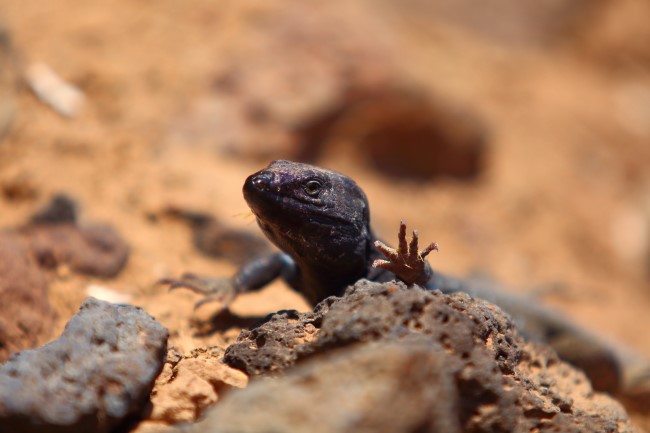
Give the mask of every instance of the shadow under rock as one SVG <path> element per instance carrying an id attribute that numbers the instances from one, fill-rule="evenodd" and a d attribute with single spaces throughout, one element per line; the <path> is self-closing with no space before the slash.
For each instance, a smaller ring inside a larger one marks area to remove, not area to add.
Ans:
<path id="1" fill-rule="evenodd" d="M 208 336 L 218 332 L 224 332 L 233 329 L 251 329 L 259 326 L 267 322 L 274 313 L 262 316 L 241 316 L 234 313 L 227 308 L 214 315 L 208 320 L 197 320 L 193 322 L 193 326 L 197 329 L 196 336 Z"/>

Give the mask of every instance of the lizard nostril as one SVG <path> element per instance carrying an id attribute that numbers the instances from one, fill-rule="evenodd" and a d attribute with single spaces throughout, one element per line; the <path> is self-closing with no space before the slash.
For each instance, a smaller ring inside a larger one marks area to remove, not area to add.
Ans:
<path id="1" fill-rule="evenodd" d="M 265 185 L 264 179 L 256 178 L 252 180 L 252 184 L 257 187 L 259 188 L 263 188 Z"/>
<path id="2" fill-rule="evenodd" d="M 266 172 L 261 172 L 252 176 L 250 180 L 253 186 L 261 190 L 267 190 L 270 186 L 272 182 L 273 178 L 272 173 Z"/>

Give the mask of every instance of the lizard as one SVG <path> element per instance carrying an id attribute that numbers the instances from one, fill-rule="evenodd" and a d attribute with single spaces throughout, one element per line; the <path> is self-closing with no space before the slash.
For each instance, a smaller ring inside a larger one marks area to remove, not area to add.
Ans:
<path id="1" fill-rule="evenodd" d="M 622 351 L 573 323 L 557 312 L 542 306 L 533 300 L 497 289 L 492 283 L 449 276 L 432 270 L 426 258 L 432 251 L 438 250 L 438 244 L 433 242 L 420 251 L 418 232 L 414 230 L 409 242 L 405 222 L 400 223 L 397 249 L 391 248 L 378 239 L 371 230 L 368 198 L 354 180 L 340 173 L 301 163 L 278 160 L 248 177 L 243 186 L 243 195 L 263 233 L 280 250 L 252 260 L 243 265 L 232 278 L 210 278 L 187 273 L 179 279 L 162 279 L 171 289 L 186 288 L 205 295 L 195 306 L 217 300 L 227 307 L 239 294 L 260 289 L 281 276 L 291 288 L 301 293 L 313 305 L 330 296 L 341 296 L 348 286 L 363 278 L 383 283 L 398 278 L 407 284 L 448 293 L 462 292 L 492 302 L 508 313 L 525 337 L 548 344 L 556 350 L 560 357 L 583 369 L 590 378 L 596 389 L 612 392 L 620 391 L 623 384 L 627 358 Z"/>

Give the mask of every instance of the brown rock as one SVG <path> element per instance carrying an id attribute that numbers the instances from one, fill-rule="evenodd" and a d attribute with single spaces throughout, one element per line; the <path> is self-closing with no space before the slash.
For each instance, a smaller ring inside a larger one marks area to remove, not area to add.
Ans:
<path id="1" fill-rule="evenodd" d="M 48 337 L 54 321 L 55 315 L 48 299 L 48 286 L 46 278 L 31 254 L 16 234 L 8 232 L 0 232 L 0 362 L 4 361 L 12 353 L 25 349 L 32 348 L 40 344 Z"/>
<path id="2" fill-rule="evenodd" d="M 103 224 L 93 224 L 81 225 L 77 223 L 77 204 L 71 199 L 64 195 L 58 195 L 53 197 L 49 204 L 34 215 L 29 223 L 18 230 L 40 265 L 45 267 L 52 268 L 62 265 L 69 265 L 74 271 L 100 277 L 114 277 L 123 269 L 127 262 L 130 250 L 129 246 L 111 226 Z"/>
<path id="3" fill-rule="evenodd" d="M 313 313 L 283 312 L 272 315 L 258 327 L 242 331 L 238 341 L 227 349 L 224 359 L 231 366 L 241 369 L 251 375 L 269 373 L 287 368 L 301 358 L 334 348 L 358 342 L 405 335 L 412 331 L 424 333 L 446 347 L 450 339 L 455 340 L 455 349 L 464 356 L 469 356 L 476 339 L 485 342 L 491 334 L 502 342 L 500 359 L 509 363 L 501 365 L 503 369 L 512 370 L 519 354 L 515 351 L 513 339 L 514 327 L 508 317 L 492 304 L 478 301 L 468 302 L 470 298 L 466 295 L 445 296 L 439 293 L 421 290 L 406 290 L 403 283 L 377 284 L 364 279 L 349 288 L 343 298 L 331 297 L 318 304 Z M 468 318 L 468 314 L 489 320 L 485 327 L 476 326 Z M 472 309 L 464 315 L 458 311 Z M 306 338 L 317 333 L 314 337 Z"/>
<path id="4" fill-rule="evenodd" d="M 81 226 L 76 223 L 76 204 L 66 196 L 55 196 L 48 205 L 33 216 L 29 223 L 17 229 L 0 232 L 0 361 L 5 360 L 12 353 L 37 346 L 47 338 L 55 317 L 54 312 L 49 303 L 47 278 L 41 267 L 54 267 L 65 264 L 78 272 L 110 278 L 120 272 L 128 260 L 129 247 L 116 231 L 105 225 L 95 225 Z"/>
<path id="5" fill-rule="evenodd" d="M 356 141 L 359 154 L 385 174 L 403 177 L 426 178 L 446 176 L 464 179 L 470 179 L 482 173 L 485 167 L 486 154 L 488 150 L 487 129 L 477 115 L 442 98 L 424 96 L 414 89 L 408 90 L 395 89 L 394 91 L 374 94 L 352 106 L 341 121 L 346 124 L 341 140 L 348 141 L 352 138 Z"/>
<path id="6" fill-rule="evenodd" d="M 246 386 L 248 380 L 246 375 L 224 364 L 222 360 L 223 352 L 215 348 L 199 348 L 184 356 L 172 353 L 168 358 L 161 374 L 156 381 L 152 397 L 153 410 L 150 419 L 170 424 L 195 421 L 206 407 L 212 406 L 219 399 L 221 394 L 232 388 L 242 388 Z"/>
<path id="7" fill-rule="evenodd" d="M 322 319 L 321 311 L 325 310 L 321 308 L 318 312 L 310 313 L 300 313 L 294 310 L 284 311 L 271 315 L 265 319 L 265 323 L 249 330 L 243 329 L 236 343 L 227 348 L 224 358 L 225 362 L 232 367 L 239 369 L 252 376 L 280 371 L 294 364 L 298 358 L 297 349 L 315 338 Z M 325 301 L 319 305 L 326 306 Z"/>
<path id="8" fill-rule="evenodd" d="M 363 392 L 368 386 L 382 384 L 394 395 L 404 392 L 414 397 L 408 403 L 418 408 L 410 417 L 420 420 L 423 431 L 447 431 L 457 426 L 463 431 L 481 432 L 576 431 L 635 432 L 621 406 L 606 395 L 595 393 L 585 375 L 560 360 L 552 349 L 523 342 L 511 321 L 498 307 L 464 294 L 446 295 L 416 288 L 408 289 L 401 283 L 375 283 L 360 281 L 340 298 L 329 298 L 317 306 L 314 313 L 276 315 L 257 328 L 241 335 L 238 342 L 227 349 L 226 361 L 235 366 L 238 361 L 250 372 L 275 372 L 308 358 L 278 383 L 256 385 L 232 397 L 239 407 L 250 407 L 245 416 L 225 415 L 230 403 L 219 405 L 219 420 L 228 417 L 227 431 L 264 431 L 261 426 L 266 422 L 277 427 L 277 431 L 303 431 L 308 424 L 314 428 L 323 422 L 330 431 L 351 431 L 350 416 L 340 401 L 357 398 L 349 403 L 361 425 L 367 420 L 382 419 L 374 431 L 416 431 L 407 424 L 391 424 L 381 416 L 386 412 L 398 419 L 400 412 L 410 410 L 396 398 L 382 400 L 381 413 L 377 413 L 371 397 Z M 450 381 L 422 379 L 431 365 L 426 362 L 409 361 L 412 370 L 404 371 L 392 365 L 400 355 L 406 356 L 411 350 L 422 351 L 437 359 Z M 433 411 L 427 403 L 427 395 L 419 387 L 435 393 L 437 401 L 447 403 L 442 415 L 435 414 L 437 424 L 427 424 Z M 372 357 L 373 361 L 358 362 L 355 354 L 375 340 L 386 348 Z M 304 333 L 306 325 L 319 326 L 313 342 L 296 343 L 290 337 Z M 368 365 L 375 363 L 382 374 L 366 379 Z M 311 418 L 311 414 L 330 413 L 329 419 Z M 396 391 L 389 384 L 402 383 L 404 390 Z M 275 342 L 270 348 L 260 342 Z"/>
<path id="9" fill-rule="evenodd" d="M 107 278 L 116 276 L 125 266 L 129 256 L 129 248 L 126 243 L 113 228 L 107 225 L 97 225 L 79 226 L 75 224 L 36 224 L 22 228 L 20 232 L 26 239 L 30 248 L 41 266 L 52 268 L 62 265 L 68 265 L 74 271 L 90 275 Z"/>
<path id="10" fill-rule="evenodd" d="M 307 363 L 291 371 L 286 377 L 276 381 L 259 381 L 244 390 L 231 393 L 201 422 L 189 430 L 195 432 L 281 432 L 402 432 L 459 432 L 459 422 L 455 417 L 458 394 L 445 364 L 446 360 L 442 350 L 431 350 L 430 345 L 417 339 L 411 339 L 405 342 L 374 343 L 331 354 L 324 358 Z"/>

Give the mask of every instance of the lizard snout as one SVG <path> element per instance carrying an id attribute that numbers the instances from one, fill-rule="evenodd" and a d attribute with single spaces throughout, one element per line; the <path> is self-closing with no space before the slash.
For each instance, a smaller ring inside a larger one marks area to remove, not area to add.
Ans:
<path id="1" fill-rule="evenodd" d="M 274 177 L 273 173 L 266 171 L 260 171 L 248 177 L 244 185 L 244 191 L 252 189 L 263 191 L 270 189 Z"/>
<path id="2" fill-rule="evenodd" d="M 246 180 L 243 186 L 243 194 L 245 199 L 250 206 L 269 200 L 266 197 L 271 190 L 274 180 L 274 174 L 266 170 L 262 170 L 249 176 Z"/>

